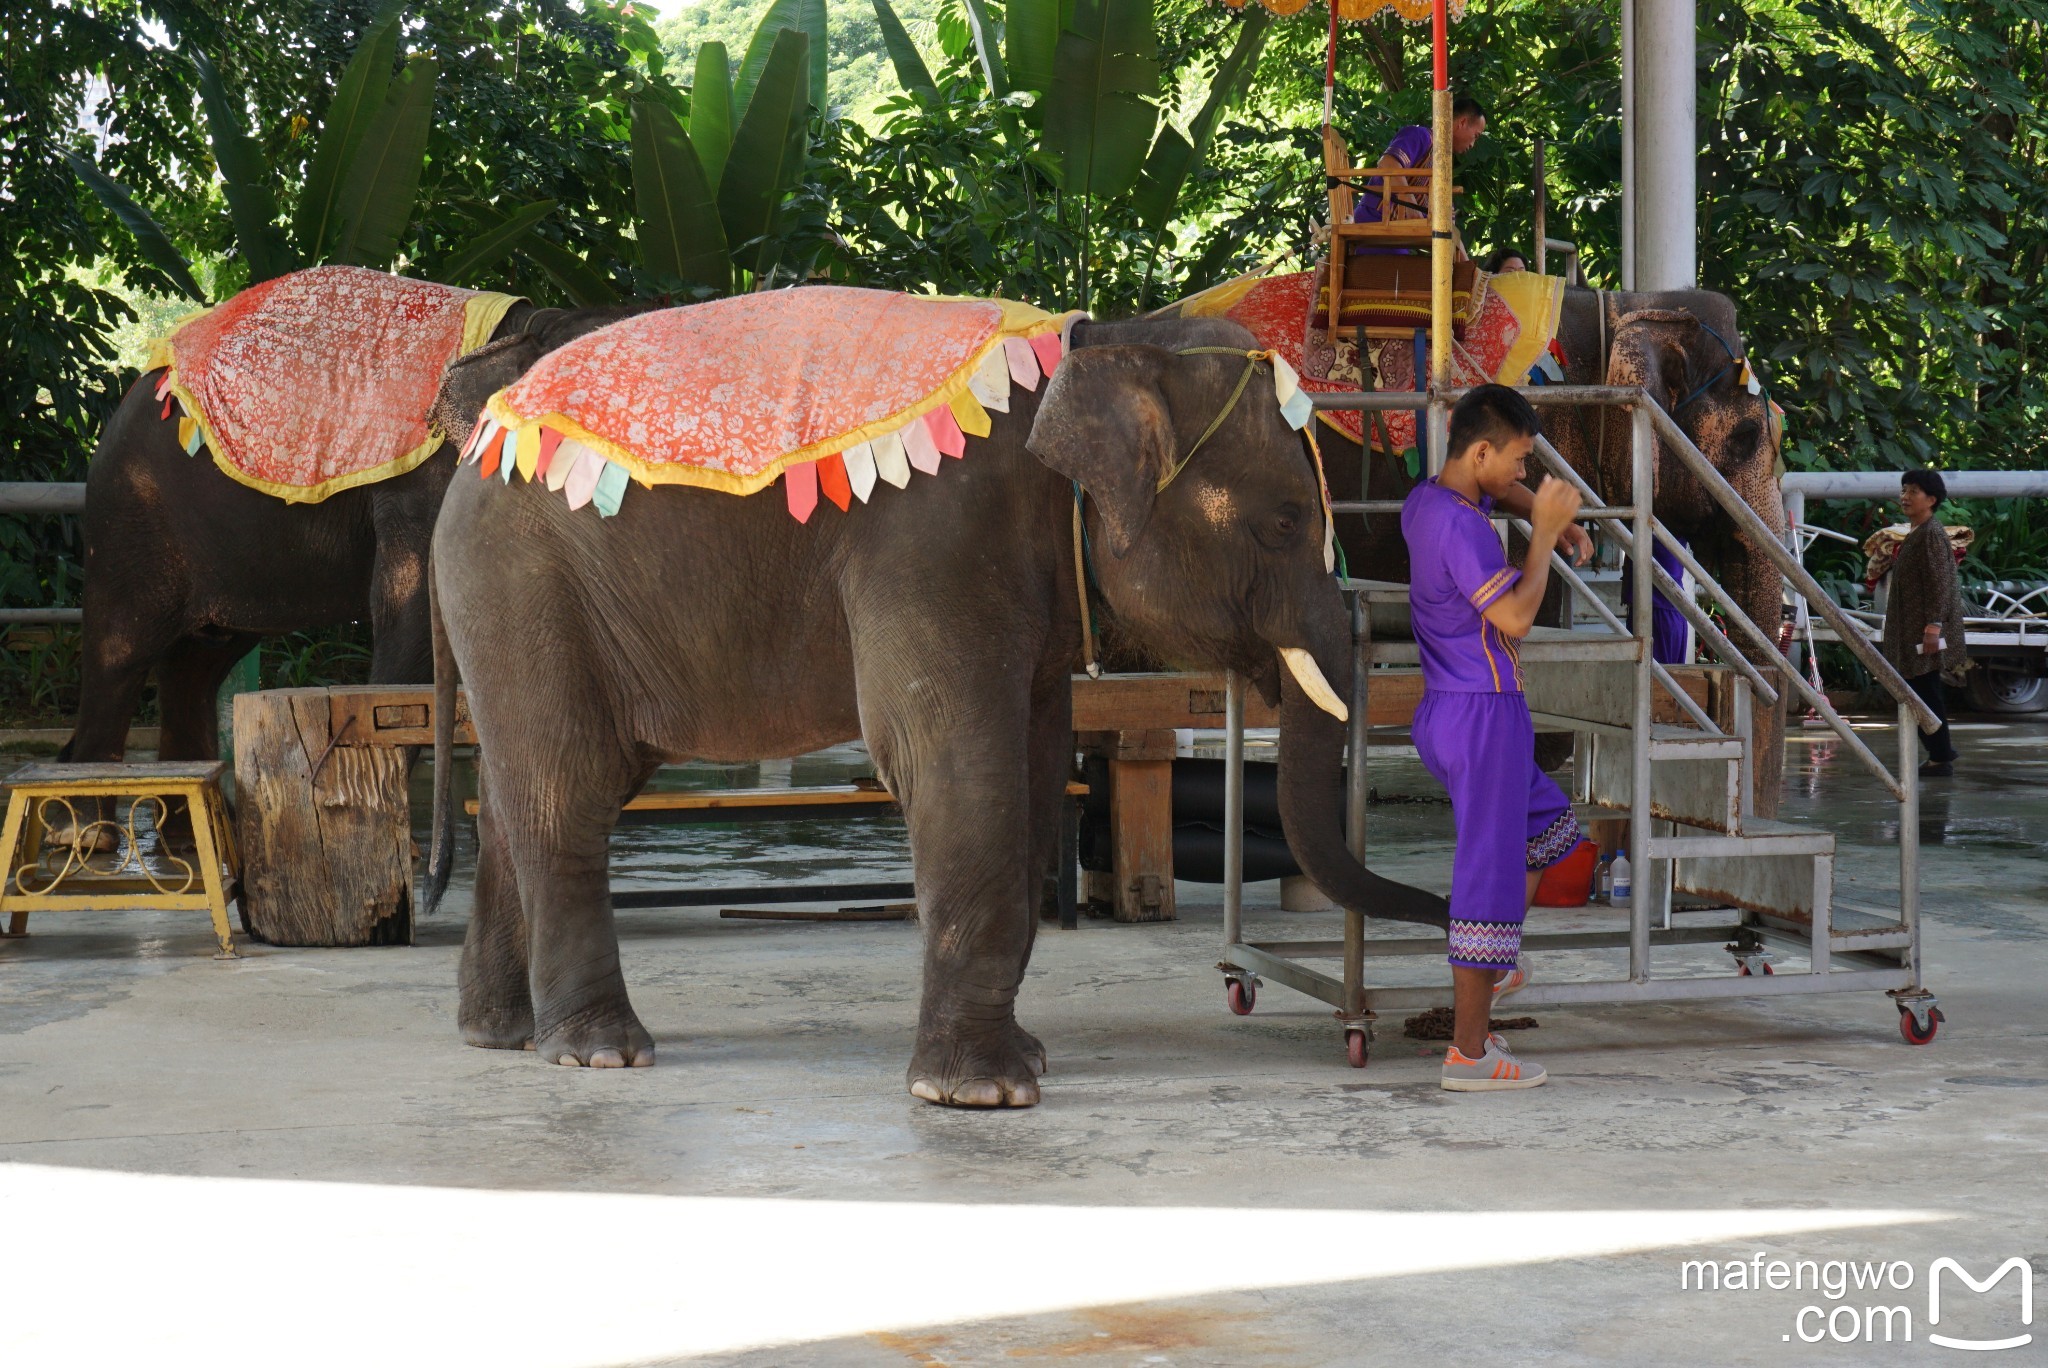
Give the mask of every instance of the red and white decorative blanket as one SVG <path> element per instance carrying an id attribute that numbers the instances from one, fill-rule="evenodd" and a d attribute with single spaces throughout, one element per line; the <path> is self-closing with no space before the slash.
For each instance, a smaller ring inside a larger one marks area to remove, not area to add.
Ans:
<path id="1" fill-rule="evenodd" d="M 466 290 L 350 266 L 321 266 L 265 281 L 182 321 L 154 347 L 148 368 L 164 370 L 155 390 L 168 418 L 174 406 L 182 411 L 178 437 L 189 454 L 206 449 L 227 476 L 289 502 L 318 502 L 340 490 L 392 478 L 418 466 L 442 440 L 427 418 L 447 363 L 488 341 L 516 297 Z"/>

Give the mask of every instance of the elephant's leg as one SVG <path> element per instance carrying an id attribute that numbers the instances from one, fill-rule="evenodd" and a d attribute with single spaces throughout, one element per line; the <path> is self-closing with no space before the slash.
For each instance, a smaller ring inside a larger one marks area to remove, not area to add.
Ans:
<path id="1" fill-rule="evenodd" d="M 103 594 L 96 594 L 89 579 L 85 596 L 84 646 L 81 664 L 80 710 L 74 730 L 59 754 L 60 761 L 76 763 L 119 763 L 124 757 L 129 728 L 153 670 L 179 636 L 176 620 L 150 612 L 132 612 Z"/>
<path id="2" fill-rule="evenodd" d="M 162 717 L 158 758 L 164 761 L 212 760 L 219 757 L 218 693 L 234 665 L 259 645 L 262 638 L 255 633 L 236 633 L 215 637 L 184 637 L 171 646 L 159 671 L 159 706 Z"/>
<path id="3" fill-rule="evenodd" d="M 530 991 L 528 953 L 529 926 L 521 905 L 511 853 L 489 801 L 480 803 L 477 829 L 479 849 L 473 906 L 460 964 L 458 1023 L 465 1043 L 479 1048 L 534 1049 L 534 1002 Z"/>
<path id="4" fill-rule="evenodd" d="M 535 1048 L 547 1062 L 575 1066 L 614 1067 L 653 1065 L 654 1043 L 631 1007 L 620 966 L 608 881 L 608 840 L 622 805 L 648 776 L 649 767 L 620 752 L 616 737 L 558 716 L 514 739 L 484 749 L 482 763 L 498 839 L 508 848 L 526 924 L 526 952 Z"/>
<path id="5" fill-rule="evenodd" d="M 1032 907 L 1040 906 L 1045 879 L 1058 876 L 1058 861 L 1068 857 L 1060 845 L 1065 789 L 1073 768 L 1074 747 L 1071 714 L 1071 684 L 1066 667 L 1046 672 L 1034 688 L 1028 751 L 1030 822 L 1030 850 L 1026 896 Z M 1013 1026 L 1019 1048 L 1037 1075 L 1047 1071 L 1047 1053 L 1041 1041 L 1020 1025 Z M 1019 983 L 1038 929 L 1038 918 L 1028 920 L 1026 944 L 1018 967 Z"/>
<path id="6" fill-rule="evenodd" d="M 1033 1061 L 1026 1054 L 1031 1038 L 1017 1027 L 1013 1008 L 1035 931 L 1039 866 L 1032 858 L 1025 689 L 1005 690 L 998 674 L 987 693 L 957 707 L 904 690 L 878 696 L 863 686 L 863 728 L 902 805 L 909 830 L 925 949 L 923 986 L 917 1040 L 907 1079 L 911 1093 L 928 1101 L 963 1106 L 1033 1105 L 1040 1098 Z M 931 719 L 942 716 L 950 723 L 941 732 Z"/>
<path id="7" fill-rule="evenodd" d="M 372 514 L 377 543 L 371 574 L 369 601 L 373 638 L 370 683 L 382 685 L 418 685 L 432 681 L 432 659 L 426 581 L 435 514 L 445 480 L 420 484 L 431 472 L 425 466 L 392 484 L 406 484 L 405 490 L 388 492 L 378 499 Z M 444 453 L 431 457 L 430 462 L 442 460 Z"/>

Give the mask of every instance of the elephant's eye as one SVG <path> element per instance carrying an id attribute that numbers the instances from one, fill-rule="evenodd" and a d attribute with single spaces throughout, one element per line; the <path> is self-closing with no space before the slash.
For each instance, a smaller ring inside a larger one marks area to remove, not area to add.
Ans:
<path id="1" fill-rule="evenodd" d="M 1756 447 L 1760 438 L 1760 427 L 1754 420 L 1745 420 L 1732 433 L 1729 442 L 1729 447 L 1732 452 L 1747 452 Z"/>
<path id="2" fill-rule="evenodd" d="M 1283 546 L 1294 539 L 1303 524 L 1302 510 L 1298 505 L 1287 503 L 1278 507 L 1267 521 L 1262 539 L 1274 547 Z"/>

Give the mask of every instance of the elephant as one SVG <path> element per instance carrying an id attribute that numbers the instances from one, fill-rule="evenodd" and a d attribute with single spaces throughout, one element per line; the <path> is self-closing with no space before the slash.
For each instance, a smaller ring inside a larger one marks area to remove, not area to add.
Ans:
<path id="1" fill-rule="evenodd" d="M 674 484 L 635 489 L 610 519 L 580 514 L 532 483 L 458 478 L 444 502 L 433 545 L 436 760 L 435 835 L 422 902 L 432 908 L 448 885 L 453 811 L 447 773 L 458 666 L 480 747 L 479 869 L 459 975 L 459 1031 L 470 1046 L 534 1050 L 549 1064 L 651 1065 L 655 1047 L 626 993 L 607 883 L 607 839 L 624 802 L 668 759 L 734 762 L 794 755 L 860 737 L 907 820 L 924 944 L 923 985 L 907 1088 L 926 1102 L 975 1108 L 1035 1104 L 1046 1051 L 1014 1013 L 1057 846 L 1061 795 L 1074 766 L 1070 682 L 1083 642 L 1073 525 L 1080 507 L 1098 600 L 1165 660 L 1239 672 L 1281 709 L 1280 799 L 1294 856 L 1328 895 L 1368 915 L 1446 926 L 1444 900 L 1371 874 L 1347 852 L 1338 820 L 1344 728 L 1335 715 L 1351 684 L 1351 632 L 1339 587 L 1326 565 L 1317 474 L 1245 329 L 1221 320 L 1074 324 L 1066 356 L 1035 394 L 1017 389 L 968 458 L 854 509 L 797 523 L 773 494 L 742 497 Z M 451 365 L 439 405 L 444 431 L 470 429 L 487 397 L 516 378 L 541 346 L 525 341 Z M 1265 383 L 1239 383 L 1255 364 Z"/>
<path id="2" fill-rule="evenodd" d="M 1566 360 L 1564 384 L 1645 387 L 1776 537 L 1786 535 L 1785 515 L 1777 475 L 1778 443 L 1767 399 L 1750 393 L 1742 377 L 1743 346 L 1734 302 L 1723 294 L 1702 290 L 1620 293 L 1567 288 L 1558 332 Z M 1780 572 L 1764 552 L 1753 548 L 1707 491 L 1661 444 L 1655 456 L 1657 513 L 1768 636 L 1778 631 L 1782 593 Z M 1630 422 L 1624 410 L 1569 406 L 1543 409 L 1544 432 L 1568 463 L 1611 505 L 1632 502 Z M 1406 582 L 1407 552 L 1394 515 L 1338 518 L 1338 534 L 1355 575 Z M 1754 790 L 1759 814 L 1775 813 L 1782 770 L 1785 688 L 1778 707 L 1754 710 Z M 1361 447 L 1326 425 L 1321 431 L 1332 489 L 1339 500 L 1359 497 Z M 1367 498 L 1398 501 L 1414 483 L 1396 461 L 1373 461 Z M 1562 621 L 1563 589 L 1554 587 L 1551 622 Z M 1736 640 L 1771 679 L 1773 665 Z"/>
<path id="3" fill-rule="evenodd" d="M 82 686 L 79 717 L 58 759 L 73 762 L 119 762 L 131 720 L 152 670 L 157 671 L 161 715 L 160 760 L 212 760 L 219 754 L 216 695 L 232 666 L 265 636 L 368 618 L 373 627 L 372 684 L 423 683 L 431 676 L 425 569 L 431 531 L 455 462 L 447 445 L 414 469 L 391 479 L 338 492 L 319 503 L 291 504 L 230 479 L 210 460 L 188 456 L 178 441 L 176 419 L 162 417 L 149 371 L 130 388 L 106 425 L 88 470 L 84 538 Z M 532 335 L 558 345 L 622 315 L 621 309 L 542 310 L 522 301 L 513 305 L 493 335 L 498 340 Z"/>

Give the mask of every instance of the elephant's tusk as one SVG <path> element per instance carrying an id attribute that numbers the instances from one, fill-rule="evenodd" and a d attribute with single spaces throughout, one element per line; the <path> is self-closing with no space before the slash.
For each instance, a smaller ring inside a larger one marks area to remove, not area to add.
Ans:
<path id="1" fill-rule="evenodd" d="M 1308 698 L 1340 721 L 1348 721 L 1348 708 L 1331 687 L 1310 652 L 1298 647 L 1279 647 L 1279 654 Z"/>

